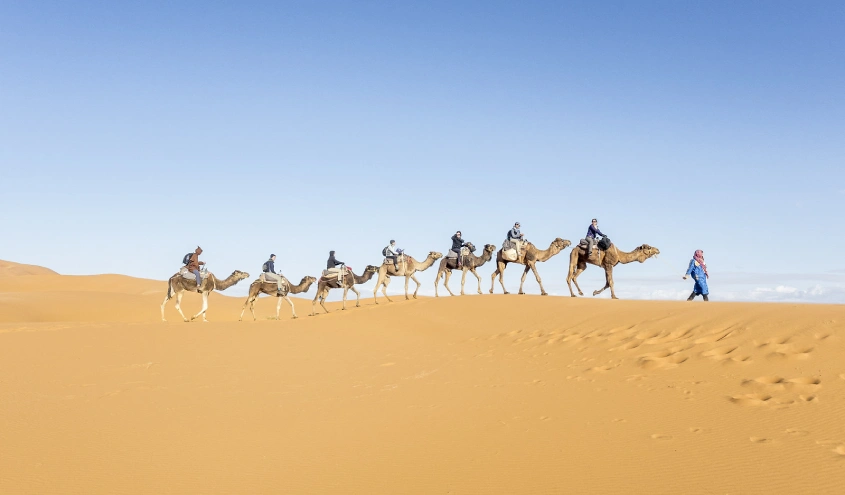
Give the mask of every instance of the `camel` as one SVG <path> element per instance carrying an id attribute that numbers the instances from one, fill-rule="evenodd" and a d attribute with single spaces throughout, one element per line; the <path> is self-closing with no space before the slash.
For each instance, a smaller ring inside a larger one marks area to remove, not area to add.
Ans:
<path id="1" fill-rule="evenodd" d="M 311 316 L 316 316 L 316 303 L 318 299 L 326 314 L 328 311 L 324 304 L 325 299 L 330 289 L 343 288 L 343 303 L 342 310 L 346 309 L 345 305 L 348 291 L 351 290 L 356 294 L 356 307 L 360 307 L 360 294 L 354 287 L 354 285 L 366 283 L 378 272 L 378 267 L 369 264 L 362 275 L 356 275 L 349 270 L 344 275 L 342 284 L 338 282 L 338 278 L 335 274 L 328 277 L 321 277 L 318 282 L 317 294 L 312 302 L 312 311 Z"/>
<path id="2" fill-rule="evenodd" d="M 497 274 L 504 293 L 505 294 L 509 293 L 505 288 L 503 281 L 503 274 L 508 263 L 515 263 L 525 265 L 524 272 L 522 276 L 518 294 L 524 294 L 523 289 L 523 285 L 526 277 L 529 270 L 533 271 L 536 279 L 541 289 L 541 295 L 545 296 L 547 293 L 543 287 L 541 279 L 537 271 L 536 266 L 536 262 L 544 262 L 562 251 L 567 247 L 571 245 L 571 241 L 558 238 L 556 238 L 547 250 L 540 250 L 530 242 L 526 242 L 522 248 L 517 261 L 508 261 L 503 258 L 501 248 L 497 253 L 496 257 L 497 267 L 491 277 L 491 288 L 489 292 L 492 294 Z"/>
<path id="3" fill-rule="evenodd" d="M 605 252 L 595 248 L 588 258 L 585 249 L 580 247 L 574 248 L 571 252 L 569 270 L 567 278 L 567 283 L 572 297 L 577 297 L 573 292 L 571 283 L 575 283 L 579 295 L 584 296 L 577 282 L 577 278 L 586 268 L 588 263 L 605 268 L 606 285 L 601 289 L 593 292 L 594 297 L 610 287 L 612 299 L 618 299 L 615 294 L 612 273 L 613 267 L 620 263 L 625 264 L 635 261 L 642 263 L 647 259 L 659 255 L 659 250 L 654 247 L 644 244 L 629 252 L 618 250 L 612 242 L 610 246 Z"/>
<path id="4" fill-rule="evenodd" d="M 398 272 L 394 267 L 392 262 L 388 261 L 381 266 L 378 270 L 379 275 L 378 280 L 374 289 L 374 300 L 377 305 L 377 292 L 380 286 L 382 288 L 382 292 L 389 302 L 392 302 L 386 291 L 391 276 L 405 276 L 405 297 L 408 301 L 408 292 L 409 280 L 413 279 L 416 284 L 416 287 L 412 297 L 416 299 L 420 283 L 413 274 L 418 271 L 424 271 L 434 264 L 436 260 L 442 258 L 442 253 L 431 251 L 423 262 L 419 262 L 409 255 L 404 255 L 404 262 L 401 258 L 398 263 L 399 267 Z"/>
<path id="5" fill-rule="evenodd" d="M 482 294 L 480 277 L 477 272 L 476 269 L 492 259 L 493 252 L 496 252 L 496 247 L 491 244 L 485 245 L 481 256 L 476 256 L 473 252 L 476 248 L 470 243 L 466 243 L 470 250 L 470 254 L 466 257 L 465 262 L 462 267 L 461 295 L 465 295 L 464 288 L 466 275 L 468 270 L 475 275 L 478 281 L 478 294 Z M 452 270 L 457 269 L 457 258 L 443 258 L 440 263 L 435 282 L 435 296 L 439 298 L 438 291 L 438 286 L 441 276 L 445 276 L 444 281 L 444 286 L 450 295 L 454 295 L 448 287 L 448 282 L 450 278 Z"/>
<path id="6" fill-rule="evenodd" d="M 214 290 L 224 290 L 249 277 L 248 273 L 236 270 L 224 280 L 217 279 L 212 273 L 208 273 L 207 278 L 202 279 L 200 287 L 202 291 L 202 310 L 190 318 L 190 322 L 202 315 L 202 321 L 207 322 L 206 314 L 208 307 L 208 294 Z M 186 290 L 191 291 L 197 291 L 197 284 L 192 274 L 190 280 L 178 273 L 169 278 L 168 284 L 168 291 L 164 300 L 161 306 L 161 311 L 162 321 L 166 321 L 164 313 L 166 303 L 175 295 L 176 297 L 176 308 L 185 322 L 189 321 L 182 312 L 181 307 L 181 302 L 183 294 Z"/>
<path id="7" fill-rule="evenodd" d="M 260 279 L 252 282 L 249 288 L 249 295 L 243 307 L 239 320 L 240 322 L 248 304 L 255 322 L 256 318 L 254 311 L 254 303 L 261 293 L 276 297 L 278 298 L 276 313 L 276 320 L 280 319 L 279 318 L 280 309 L 283 298 L 291 305 L 293 319 L 297 318 L 294 306 L 288 294 L 297 294 L 307 292 L 312 284 L 316 282 L 316 278 L 309 276 L 305 276 L 298 285 L 292 286 L 290 281 L 283 277 L 282 292 L 278 292 L 278 286 L 276 282 L 261 282 Z"/>

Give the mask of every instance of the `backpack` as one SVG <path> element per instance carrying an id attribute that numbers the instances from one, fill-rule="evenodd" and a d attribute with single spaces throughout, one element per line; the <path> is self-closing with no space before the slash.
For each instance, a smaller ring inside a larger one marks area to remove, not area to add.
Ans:
<path id="1" fill-rule="evenodd" d="M 264 262 L 264 263 L 262 266 L 262 272 L 267 273 L 269 272 L 268 262 Z"/>
<path id="2" fill-rule="evenodd" d="M 610 247 L 611 243 L 610 239 L 607 237 L 603 237 L 597 244 L 598 248 L 604 251 L 605 251 Z"/>
<path id="3" fill-rule="evenodd" d="M 192 252 L 190 253 L 189 253 L 184 256 L 182 261 L 183 265 L 187 266 L 190 263 L 191 259 L 191 257 L 195 254 Z"/>
<path id="4" fill-rule="evenodd" d="M 385 247 L 382 251 L 382 255 L 385 256 L 389 255 L 387 253 L 387 249 L 389 248 Z"/>

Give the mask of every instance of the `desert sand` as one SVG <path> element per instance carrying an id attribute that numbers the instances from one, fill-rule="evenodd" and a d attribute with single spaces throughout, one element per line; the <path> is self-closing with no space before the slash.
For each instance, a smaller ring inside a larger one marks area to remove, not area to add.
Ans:
<path id="1" fill-rule="evenodd" d="M 281 320 L 237 321 L 244 300 L 214 293 L 210 298 L 209 323 L 182 323 L 171 302 L 167 309 L 168 323 L 161 323 L 159 309 L 167 283 L 117 275 L 63 276 L 44 268 L 0 262 L 0 494 L 407 493 L 411 494 L 670 493 L 845 493 L 845 306 L 823 305 L 618 301 L 604 299 L 507 295 L 428 298 L 375 305 L 370 298 L 344 312 L 334 302 L 331 314 L 309 317 L 313 287 L 306 299 L 294 299 L 301 318 L 292 321 L 284 304 Z M 262 296 L 255 307 L 260 319 L 275 314 L 275 300 Z M 200 308 L 199 294 L 184 296 L 186 315 Z"/>

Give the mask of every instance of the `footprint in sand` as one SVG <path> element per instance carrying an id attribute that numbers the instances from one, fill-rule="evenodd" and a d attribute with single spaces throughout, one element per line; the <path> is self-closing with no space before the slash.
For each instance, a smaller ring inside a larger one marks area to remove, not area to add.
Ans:
<path id="1" fill-rule="evenodd" d="M 750 437 L 750 441 L 754 443 L 763 444 L 772 442 L 772 440 L 767 438 L 761 437 Z"/>
<path id="2" fill-rule="evenodd" d="M 767 357 L 773 360 L 801 360 L 808 359 L 811 353 L 815 349 L 812 347 L 802 347 L 804 348 L 792 349 L 784 349 L 775 351 L 768 354 Z"/>
<path id="3" fill-rule="evenodd" d="M 744 394 L 746 395 L 728 397 L 728 400 L 738 405 L 743 406 L 759 406 L 767 404 L 772 398 L 770 395 L 764 394 Z"/>
<path id="4" fill-rule="evenodd" d="M 794 436 L 805 436 L 809 435 L 809 432 L 804 430 L 799 430 L 790 428 L 785 430 L 785 433 L 787 433 Z"/>
<path id="5" fill-rule="evenodd" d="M 697 427 L 692 427 L 688 430 L 692 433 L 700 434 L 705 433 L 709 433 L 711 430 L 709 428 Z"/>
<path id="6" fill-rule="evenodd" d="M 704 356 L 718 361 L 726 360 L 731 358 L 730 354 L 736 350 L 739 346 L 725 346 L 721 347 L 718 347 L 701 353 L 703 357 Z"/>
<path id="7" fill-rule="evenodd" d="M 734 331 L 728 331 L 720 332 L 708 335 L 700 338 L 694 341 L 695 344 L 712 343 L 718 342 L 731 335 Z"/>
<path id="8" fill-rule="evenodd" d="M 670 435 L 656 433 L 651 435 L 652 439 L 665 441 L 672 440 L 674 436 Z"/>

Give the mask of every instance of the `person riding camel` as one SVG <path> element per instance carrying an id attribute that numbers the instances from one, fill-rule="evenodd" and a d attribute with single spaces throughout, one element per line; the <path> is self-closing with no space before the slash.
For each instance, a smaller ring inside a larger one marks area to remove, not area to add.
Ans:
<path id="1" fill-rule="evenodd" d="M 702 295 L 705 302 L 709 300 L 709 290 L 707 282 L 709 275 L 702 250 L 696 250 L 689 264 L 688 269 L 683 277 L 685 281 L 690 274 L 695 281 L 694 288 L 687 301 L 692 301 L 698 295 Z"/>
<path id="2" fill-rule="evenodd" d="M 201 284 L 202 286 L 202 278 L 201 273 L 199 269 L 200 266 L 206 264 L 203 262 L 198 260 L 198 256 L 202 254 L 203 250 L 198 246 L 194 252 L 190 257 L 189 261 L 186 266 L 188 271 L 189 272 L 194 274 L 196 278 L 197 292 L 202 293 Z"/>
<path id="3" fill-rule="evenodd" d="M 401 249 L 396 248 L 396 241 L 391 239 L 389 245 L 384 248 L 383 251 L 385 258 L 392 261 L 396 272 L 399 272 L 398 262 L 398 258 L 401 253 Z"/>
<path id="4" fill-rule="evenodd" d="M 519 257 L 522 244 L 524 240 L 524 234 L 520 230 L 520 223 L 516 222 L 513 227 L 513 228 L 508 231 L 507 236 L 507 240 L 510 241 L 510 245 L 515 249 L 517 253 L 517 257 Z"/>
<path id="5" fill-rule="evenodd" d="M 596 236 L 605 237 L 607 236 L 601 232 L 598 227 L 598 223 L 597 219 L 593 218 L 587 232 L 586 236 L 587 246 L 588 244 L 587 254 L 588 258 L 591 255 L 593 248 L 596 244 L 597 240 L 596 241 Z"/>
<path id="6" fill-rule="evenodd" d="M 327 261 L 327 269 L 333 269 L 338 266 L 341 265 L 345 265 L 345 263 L 336 259 L 335 256 L 335 251 L 331 250 L 333 251 L 330 251 L 330 255 Z"/>
<path id="7" fill-rule="evenodd" d="M 457 268 L 460 269 L 462 268 L 462 259 L 461 248 L 469 244 L 463 240 L 461 236 L 462 235 L 461 231 L 457 231 L 456 234 L 451 237 L 452 243 L 451 251 L 455 252 L 457 256 Z"/>
<path id="8" fill-rule="evenodd" d="M 274 263 L 276 258 L 276 254 L 271 254 L 268 260 L 262 265 L 262 270 L 264 274 L 264 279 L 269 282 L 277 282 L 277 291 L 280 295 L 284 289 L 282 289 L 283 283 L 283 276 L 279 273 L 278 275 L 275 271 Z"/>

